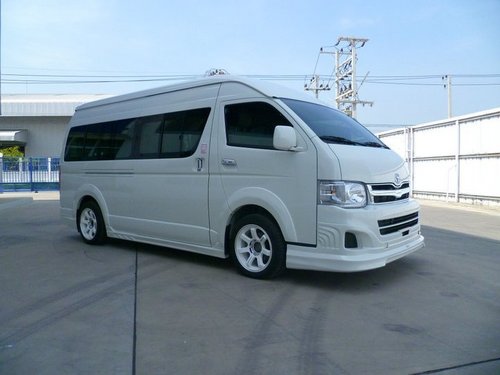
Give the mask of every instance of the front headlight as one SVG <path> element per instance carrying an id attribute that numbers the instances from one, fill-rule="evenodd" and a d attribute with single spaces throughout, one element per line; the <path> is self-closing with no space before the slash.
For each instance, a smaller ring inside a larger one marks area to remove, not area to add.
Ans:
<path id="1" fill-rule="evenodd" d="M 318 204 L 325 205 L 335 205 L 346 208 L 356 208 L 365 207 L 367 203 L 367 195 L 365 185 L 359 182 L 339 181 L 320 180 L 318 183 Z"/>

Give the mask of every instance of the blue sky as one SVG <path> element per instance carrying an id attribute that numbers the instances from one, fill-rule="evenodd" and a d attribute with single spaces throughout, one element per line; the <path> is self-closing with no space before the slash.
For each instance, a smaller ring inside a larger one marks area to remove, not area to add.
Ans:
<path id="1" fill-rule="evenodd" d="M 365 124 L 399 124 L 408 125 L 447 118 L 447 92 L 441 84 L 441 74 L 451 74 L 453 114 L 458 115 L 500 107 L 500 0 L 414 0 L 410 1 L 264 0 L 241 1 L 149 0 L 89 0 L 83 1 L 61 0 L 2 0 L 2 36 L 1 53 L 3 93 L 100 93 L 116 94 L 166 84 L 170 82 L 114 83 L 81 84 L 72 82 L 93 76 L 201 75 L 210 68 L 222 68 L 239 75 L 297 76 L 294 80 L 279 80 L 281 84 L 303 91 L 305 77 L 313 74 L 320 47 L 333 45 L 339 36 L 367 37 L 370 41 L 358 51 L 358 75 L 363 76 L 369 72 L 367 80 L 360 89 L 360 99 L 374 101 L 374 107 L 358 108 L 358 119 Z M 333 57 L 321 54 L 316 73 L 330 75 L 334 65 Z M 437 76 L 426 79 L 375 82 L 379 76 Z M 56 80 L 64 79 L 74 83 L 58 84 L 26 84 L 27 79 Z M 320 99 L 333 103 L 333 92 L 320 93 Z M 53 77 L 28 77 L 37 74 L 48 75 Z M 22 81 L 13 85 L 9 80 Z"/>

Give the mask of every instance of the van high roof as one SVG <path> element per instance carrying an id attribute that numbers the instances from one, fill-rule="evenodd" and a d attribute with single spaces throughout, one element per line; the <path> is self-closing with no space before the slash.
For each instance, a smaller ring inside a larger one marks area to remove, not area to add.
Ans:
<path id="1" fill-rule="evenodd" d="M 315 98 L 300 91 L 288 88 L 284 86 L 261 80 L 244 78 L 243 77 L 228 75 L 219 75 L 196 80 L 188 81 L 176 84 L 163 86 L 159 87 L 130 93 L 111 97 L 83 104 L 75 109 L 77 110 L 87 109 L 104 105 L 132 100 L 140 98 L 159 95 L 170 92 L 228 82 L 240 83 L 254 89 L 264 95 L 270 97 L 281 97 L 312 102 L 319 102 Z"/>

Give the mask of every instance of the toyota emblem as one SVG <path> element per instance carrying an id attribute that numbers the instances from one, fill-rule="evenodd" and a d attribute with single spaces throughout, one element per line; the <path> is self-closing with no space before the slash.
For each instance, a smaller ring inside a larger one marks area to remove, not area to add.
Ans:
<path id="1" fill-rule="evenodd" d="M 400 185 L 401 179 L 399 174 L 397 173 L 395 173 L 394 177 L 394 181 L 396 185 Z"/>

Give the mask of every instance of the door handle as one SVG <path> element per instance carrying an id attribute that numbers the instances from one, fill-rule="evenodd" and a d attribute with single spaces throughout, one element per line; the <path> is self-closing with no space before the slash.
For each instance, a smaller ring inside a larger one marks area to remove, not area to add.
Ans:
<path id="1" fill-rule="evenodd" d="M 223 160 L 222 158 L 221 164 L 225 166 L 236 166 L 237 164 L 235 160 L 234 159 L 230 159 L 224 158 Z"/>
<path id="2" fill-rule="evenodd" d="M 203 160 L 205 159 L 201 158 L 197 158 L 196 160 L 197 166 L 197 170 L 198 172 L 202 171 L 203 167 Z"/>

